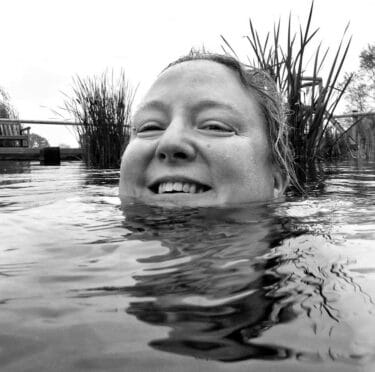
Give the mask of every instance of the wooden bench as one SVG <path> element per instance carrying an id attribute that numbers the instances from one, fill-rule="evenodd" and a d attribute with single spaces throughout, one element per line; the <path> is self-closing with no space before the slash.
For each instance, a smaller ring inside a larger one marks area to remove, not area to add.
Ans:
<path id="1" fill-rule="evenodd" d="M 29 143 L 30 127 L 22 128 L 21 124 L 17 121 L 12 122 L 8 121 L 5 123 L 0 121 L 0 147 L 29 147 Z"/>

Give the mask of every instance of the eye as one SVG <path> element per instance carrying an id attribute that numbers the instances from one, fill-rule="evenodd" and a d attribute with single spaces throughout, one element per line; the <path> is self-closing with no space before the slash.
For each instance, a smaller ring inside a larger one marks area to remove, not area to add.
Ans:
<path id="1" fill-rule="evenodd" d="M 160 123 L 156 121 L 151 121 L 144 123 L 139 126 L 135 129 L 135 132 L 138 134 L 145 134 L 143 135 L 152 134 L 158 132 L 164 129 L 163 125 Z"/>
<path id="2" fill-rule="evenodd" d="M 214 121 L 210 120 L 211 121 L 206 121 L 199 126 L 200 131 L 201 130 L 225 134 L 231 134 L 235 133 L 234 129 L 230 126 L 222 122 L 218 121 Z"/>

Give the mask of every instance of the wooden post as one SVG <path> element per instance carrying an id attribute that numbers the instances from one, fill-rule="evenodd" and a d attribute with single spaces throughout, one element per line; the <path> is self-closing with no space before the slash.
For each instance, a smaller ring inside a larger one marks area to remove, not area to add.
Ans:
<path id="1" fill-rule="evenodd" d="M 60 152 L 60 147 L 45 147 L 40 150 L 40 164 L 43 165 L 60 165 L 61 161 Z"/>

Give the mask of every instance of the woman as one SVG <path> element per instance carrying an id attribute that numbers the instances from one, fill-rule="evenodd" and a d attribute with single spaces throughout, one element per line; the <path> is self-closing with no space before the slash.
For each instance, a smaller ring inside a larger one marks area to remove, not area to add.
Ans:
<path id="1" fill-rule="evenodd" d="M 120 196 L 124 199 L 134 199 L 145 203 L 166 206 L 202 206 L 233 205 L 256 201 L 266 201 L 282 196 L 290 178 L 293 178 L 290 149 L 287 140 L 287 133 L 282 104 L 271 79 L 263 72 L 248 68 L 229 56 L 203 53 L 192 53 L 171 64 L 161 73 L 144 98 L 134 116 L 131 139 L 122 159 L 120 186 Z"/>

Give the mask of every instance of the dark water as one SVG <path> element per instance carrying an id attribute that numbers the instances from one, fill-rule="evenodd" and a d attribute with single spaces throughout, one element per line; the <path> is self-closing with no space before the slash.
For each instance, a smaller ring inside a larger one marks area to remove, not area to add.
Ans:
<path id="1" fill-rule="evenodd" d="M 197 209 L 173 211 L 141 206 L 121 206 L 117 194 L 118 172 L 90 170 L 79 163 L 66 163 L 59 167 L 42 167 L 36 163 L 2 163 L 0 170 L 0 371 L 375 371 L 375 163 L 326 165 L 326 179 L 310 185 L 310 198 L 288 197 L 285 202 L 265 205 L 250 204 L 236 209 Z"/>

